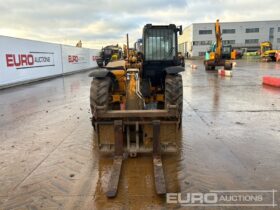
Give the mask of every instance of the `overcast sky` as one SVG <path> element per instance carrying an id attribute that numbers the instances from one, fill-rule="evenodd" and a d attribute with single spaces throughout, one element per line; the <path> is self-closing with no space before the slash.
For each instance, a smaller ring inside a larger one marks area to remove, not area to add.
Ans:
<path id="1" fill-rule="evenodd" d="M 44 1 L 36 0 L 0 0 L 0 35 L 32 39 L 44 41 L 74 45 L 81 39 L 84 47 L 95 48 L 100 48 L 108 44 L 125 43 L 125 37 L 126 33 L 130 33 L 130 41 L 133 42 L 142 35 L 142 28 L 146 23 L 161 24 L 175 23 L 184 27 L 192 23 L 203 22 L 214 22 L 218 17 L 221 22 L 228 21 L 276 20 L 280 18 L 280 1 L 276 0 L 267 0 L 263 1 L 251 0 L 206 0 L 202 1 L 196 0 L 94 0 L 78 0 L 74 1 L 66 0 L 48 0 Z"/>

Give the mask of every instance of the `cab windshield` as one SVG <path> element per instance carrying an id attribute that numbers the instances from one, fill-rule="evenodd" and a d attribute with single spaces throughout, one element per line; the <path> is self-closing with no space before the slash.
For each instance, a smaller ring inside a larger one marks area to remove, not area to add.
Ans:
<path id="1" fill-rule="evenodd" d="M 148 60 L 172 60 L 175 55 L 175 34 L 173 30 L 167 29 L 166 30 L 160 29 L 150 29 L 149 31 L 148 29 L 145 39 L 146 44 L 145 51 L 145 59 Z"/>

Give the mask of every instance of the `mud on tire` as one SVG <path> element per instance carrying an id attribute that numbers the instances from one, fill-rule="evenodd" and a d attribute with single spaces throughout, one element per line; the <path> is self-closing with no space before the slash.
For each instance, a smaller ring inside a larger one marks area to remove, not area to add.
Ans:
<path id="1" fill-rule="evenodd" d="M 179 114 L 180 114 L 180 124 L 181 122 L 182 115 L 183 101 L 183 88 L 182 79 L 181 75 L 177 74 L 178 75 L 167 75 L 165 79 L 165 107 L 166 109 L 168 105 L 177 105 Z"/>
<path id="2" fill-rule="evenodd" d="M 93 123 L 96 118 L 95 114 L 97 105 L 98 106 L 107 106 L 109 105 L 109 101 L 111 84 L 111 79 L 110 77 L 107 77 L 103 78 L 93 78 L 92 83 L 91 81 L 90 96 L 90 104 L 92 116 L 93 117 L 92 119 Z"/>

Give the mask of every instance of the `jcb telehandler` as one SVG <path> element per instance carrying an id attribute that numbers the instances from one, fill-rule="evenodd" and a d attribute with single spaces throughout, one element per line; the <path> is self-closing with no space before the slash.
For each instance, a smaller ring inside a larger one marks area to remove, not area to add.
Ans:
<path id="1" fill-rule="evenodd" d="M 123 157 L 125 153 L 135 157 L 137 153 L 153 153 L 154 172 L 156 191 L 159 194 L 165 194 L 166 192 L 164 176 L 162 166 L 161 153 L 169 153 L 176 152 L 177 148 L 176 142 L 182 119 L 183 93 L 182 77 L 179 73 L 183 71 L 182 62 L 178 57 L 177 38 L 177 33 L 182 33 L 182 27 L 177 27 L 173 24 L 167 25 L 155 25 L 147 24 L 143 29 L 143 52 L 140 58 L 136 52 L 130 51 L 126 60 L 111 62 L 103 69 L 94 70 L 89 76 L 93 77 L 90 92 L 90 103 L 92 115 L 92 124 L 95 130 L 100 151 L 114 153 L 114 160 L 113 167 L 108 186 L 107 196 L 112 198 L 116 196 Z"/>

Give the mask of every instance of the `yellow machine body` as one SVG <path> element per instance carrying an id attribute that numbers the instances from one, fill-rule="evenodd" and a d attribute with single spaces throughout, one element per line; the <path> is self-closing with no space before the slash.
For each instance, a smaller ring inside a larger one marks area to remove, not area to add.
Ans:
<path id="1" fill-rule="evenodd" d="M 126 71 L 124 70 L 116 70 L 112 71 L 112 73 L 115 77 L 118 82 L 118 89 L 116 89 L 120 92 L 125 92 L 126 88 Z"/>
<path id="2" fill-rule="evenodd" d="M 215 60 L 216 56 L 216 53 L 214 52 L 210 52 L 210 60 Z"/>
<path id="3" fill-rule="evenodd" d="M 230 60 L 226 60 L 222 58 L 222 35 L 219 20 L 216 20 L 215 27 L 215 32 L 216 42 L 215 46 L 211 51 L 209 56 L 209 60 L 204 59 L 205 70 L 214 70 L 216 66 L 225 66 L 223 67 L 227 70 L 231 70 L 232 68 L 232 64 Z"/>
<path id="4" fill-rule="evenodd" d="M 272 46 L 272 43 L 267 41 L 265 42 L 263 42 L 260 44 L 261 56 L 262 61 L 275 61 L 276 59 L 275 55 L 276 55 L 277 50 L 274 50 Z"/>
<path id="5" fill-rule="evenodd" d="M 163 169 L 162 165 L 161 154 L 165 153 L 174 153 L 178 151 L 178 141 L 179 133 L 182 121 L 183 101 L 183 82 L 182 77 L 179 73 L 184 71 L 182 58 L 178 58 L 177 37 L 177 33 L 182 34 L 182 26 L 178 27 L 174 24 L 160 26 L 148 24 L 143 28 L 143 40 L 150 40 L 143 43 L 143 49 L 151 49 L 152 54 L 139 52 L 129 47 L 128 34 L 127 37 L 127 44 L 124 48 L 125 55 L 124 60 L 116 60 L 112 58 L 110 62 L 106 65 L 106 69 L 95 69 L 89 76 L 93 77 L 90 90 L 90 104 L 92 115 L 91 121 L 95 130 L 96 142 L 100 152 L 114 154 L 114 158 L 112 172 L 108 182 L 108 186 L 106 195 L 111 198 L 116 196 L 123 158 L 126 154 L 134 157 L 139 153 L 152 153 L 154 169 L 155 185 L 157 194 L 161 195 L 166 193 Z M 170 49 L 170 56 L 166 55 L 166 49 Z"/>
<path id="6" fill-rule="evenodd" d="M 237 51 L 235 50 L 234 49 L 231 53 L 231 60 L 236 60 L 237 55 Z"/>

